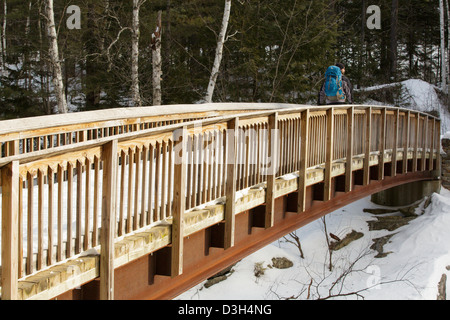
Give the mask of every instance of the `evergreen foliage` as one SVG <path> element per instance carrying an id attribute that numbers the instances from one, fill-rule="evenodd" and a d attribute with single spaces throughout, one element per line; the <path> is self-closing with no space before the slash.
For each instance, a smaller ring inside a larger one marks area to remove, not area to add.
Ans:
<path id="1" fill-rule="evenodd" d="M 347 75 L 356 87 L 399 81 L 409 78 L 418 78 L 437 84 L 440 78 L 439 44 L 439 0 L 401 0 L 395 21 L 391 12 L 393 0 L 374 1 L 381 9 L 382 26 L 380 30 L 370 30 L 365 25 L 365 9 L 373 1 L 315 0 L 233 0 L 232 9 L 222 63 L 213 102 L 258 102 L 315 103 L 326 67 L 340 61 L 347 65 Z M 54 3 L 60 56 L 67 99 L 72 111 L 112 108 L 131 106 L 131 42 L 132 0 L 59 0 Z M 224 0 L 153 0 L 144 2 L 140 11 L 140 42 L 139 67 L 140 87 L 143 105 L 152 105 L 152 57 L 151 38 L 154 31 L 158 9 L 162 11 L 162 53 L 163 67 L 162 86 L 163 104 L 197 103 L 204 97 L 212 67 L 224 6 Z M 0 6 L 0 22 L 1 48 L 0 118 L 15 118 L 54 113 L 56 101 L 52 91 L 52 76 L 49 59 L 43 0 L 2 0 Z M 81 10 L 81 29 L 67 29 L 66 22 L 70 15 L 66 12 L 68 5 L 78 5 Z M 392 39 L 396 40 L 397 55 L 392 62 Z M 395 39 L 392 31 L 393 21 L 397 25 Z"/>

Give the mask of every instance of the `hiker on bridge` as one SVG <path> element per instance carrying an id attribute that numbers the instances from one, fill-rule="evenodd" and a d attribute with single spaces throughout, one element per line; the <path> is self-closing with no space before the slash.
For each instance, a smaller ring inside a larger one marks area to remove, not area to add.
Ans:
<path id="1" fill-rule="evenodd" d="M 341 63 L 338 63 L 334 66 L 330 66 L 327 70 L 325 74 L 325 80 L 319 93 L 318 105 L 326 105 L 349 104 L 353 104 L 353 87 L 349 79 L 345 75 L 345 65 Z"/>

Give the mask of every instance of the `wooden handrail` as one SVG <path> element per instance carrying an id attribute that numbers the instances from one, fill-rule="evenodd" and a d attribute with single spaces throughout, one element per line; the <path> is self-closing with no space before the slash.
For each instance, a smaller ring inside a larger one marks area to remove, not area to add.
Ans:
<path id="1" fill-rule="evenodd" d="M 275 179 L 288 174 L 297 174 L 299 178 L 298 213 L 305 211 L 306 171 L 317 170 L 323 171 L 324 200 L 330 199 L 335 163 L 345 163 L 345 192 L 351 191 L 354 158 L 362 158 L 363 184 L 367 185 L 372 178 L 369 166 L 378 165 L 377 180 L 385 178 L 384 163 L 393 163 L 390 175 L 439 168 L 439 136 L 440 120 L 435 117 L 411 110 L 377 106 L 345 106 L 317 107 L 284 105 L 274 109 L 229 113 L 210 118 L 204 113 L 190 114 L 188 119 L 202 119 L 167 124 L 151 128 L 143 126 L 140 130 L 91 139 L 84 138 L 73 144 L 9 155 L 0 159 L 2 194 L 2 245 L 7 247 L 11 237 L 17 239 L 17 250 L 3 250 L 2 263 L 17 264 L 17 275 L 6 267 L 2 275 L 3 284 L 2 292 L 3 298 L 15 298 L 17 280 L 93 248 L 108 246 L 108 250 L 101 249 L 103 270 L 102 297 L 111 298 L 112 273 L 111 245 L 119 238 L 138 230 L 162 223 L 172 223 L 172 276 L 182 273 L 183 213 L 226 196 L 225 231 L 225 248 L 234 246 L 235 213 L 234 205 L 236 193 L 256 185 L 263 185 L 266 190 L 265 228 L 272 227 L 275 193 Z M 17 216 L 17 225 L 11 218 Z"/>

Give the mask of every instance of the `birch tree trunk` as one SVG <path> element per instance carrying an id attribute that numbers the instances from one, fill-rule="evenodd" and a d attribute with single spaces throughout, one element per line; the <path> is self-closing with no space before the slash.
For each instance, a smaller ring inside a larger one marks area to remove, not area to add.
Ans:
<path id="1" fill-rule="evenodd" d="M 231 0 L 225 0 L 225 6 L 222 24 L 221 29 L 218 40 L 216 51 L 215 59 L 212 70 L 206 96 L 205 97 L 205 102 L 208 103 L 212 102 L 212 99 L 215 88 L 218 75 L 223 54 L 223 48 L 227 31 L 231 8 Z"/>
<path id="2" fill-rule="evenodd" d="M 445 0 L 445 4 L 447 11 L 447 35 L 447 50 L 445 51 L 447 56 L 447 76 L 450 81 L 449 73 L 450 71 L 450 9 L 448 0 Z M 449 93 L 448 90 L 449 89 L 447 85 L 447 94 Z"/>
<path id="3" fill-rule="evenodd" d="M 441 74 L 442 84 L 441 84 L 443 92 L 447 92 L 447 74 L 446 69 L 447 69 L 446 65 L 445 42 L 445 18 L 444 5 L 443 0 L 440 0 L 440 23 L 441 45 Z"/>
<path id="4" fill-rule="evenodd" d="M 162 69 L 161 46 L 161 35 L 162 21 L 161 19 L 162 11 L 159 11 L 158 14 L 157 24 L 155 32 L 152 35 L 152 56 L 153 72 L 152 76 L 153 80 L 152 79 L 153 85 L 153 106 L 162 105 L 162 90 L 161 85 Z"/>
<path id="5" fill-rule="evenodd" d="M 4 0 L 4 6 L 3 4 L 4 9 L 3 20 L 1 38 L 1 44 L 0 42 L 1 48 L 1 53 L 0 60 L 1 66 L 0 64 L 1 69 L 1 73 L 2 75 L 6 68 L 5 69 L 6 49 L 6 36 L 7 16 L 7 0 Z"/>
<path id="6" fill-rule="evenodd" d="M 61 64 L 60 62 L 59 53 L 55 23 L 54 17 L 53 0 L 45 0 L 46 12 L 46 17 L 47 29 L 49 41 L 49 50 L 50 62 L 52 67 L 53 73 L 53 77 L 54 91 L 56 95 L 57 99 L 57 103 L 58 113 L 67 113 L 67 104 L 63 81 Z"/>
<path id="7" fill-rule="evenodd" d="M 140 29 L 140 23 L 139 19 L 140 9 L 141 5 L 147 0 L 133 0 L 132 26 L 132 48 L 131 75 L 132 81 L 131 88 L 132 100 L 135 107 L 141 107 L 142 103 L 140 94 L 139 73 L 139 51 Z"/>

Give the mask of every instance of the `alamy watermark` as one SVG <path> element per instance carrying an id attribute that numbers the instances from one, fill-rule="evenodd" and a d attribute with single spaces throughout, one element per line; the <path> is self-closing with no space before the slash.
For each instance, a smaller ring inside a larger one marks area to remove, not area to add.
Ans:
<path id="1" fill-rule="evenodd" d="M 381 10 L 379 6 L 377 5 L 370 5 L 367 9 L 366 13 L 370 15 L 367 19 L 367 23 L 366 24 L 368 29 L 372 30 L 375 29 L 380 30 L 381 28 Z"/>
<path id="2" fill-rule="evenodd" d="M 366 285 L 368 289 L 372 289 L 379 290 L 381 289 L 381 271 L 380 267 L 375 265 L 370 265 L 365 271 L 366 273 L 370 275 L 367 280 Z"/>
<path id="3" fill-rule="evenodd" d="M 66 12 L 69 16 L 66 21 L 66 25 L 69 30 L 77 29 L 81 29 L 81 10 L 79 6 L 75 5 L 71 5 L 67 8 Z"/>

